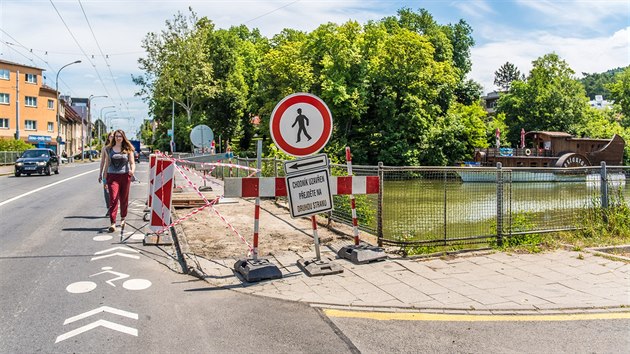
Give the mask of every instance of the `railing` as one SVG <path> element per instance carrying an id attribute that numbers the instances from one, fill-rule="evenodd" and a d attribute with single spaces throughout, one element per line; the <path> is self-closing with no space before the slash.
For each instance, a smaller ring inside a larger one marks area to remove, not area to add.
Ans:
<path id="1" fill-rule="evenodd" d="M 16 159 L 20 156 L 22 152 L 18 151 L 0 151 L 0 165 L 10 165 L 14 164 Z"/>
<path id="2" fill-rule="evenodd" d="M 609 204 L 612 200 L 626 203 L 630 194 L 630 167 L 543 168 L 440 167 L 393 167 L 380 165 L 376 166 L 353 166 L 353 174 L 361 176 L 380 176 L 380 194 L 355 196 L 359 228 L 378 237 L 380 244 L 406 246 L 463 245 L 467 246 L 500 243 L 506 238 L 518 235 L 576 229 L 581 227 L 580 213 Z M 352 220 L 349 196 L 333 196 L 334 210 L 326 216 L 332 220 L 352 226 Z M 262 177 L 284 176 L 283 160 L 267 158 L 262 160 Z M 246 177 L 251 171 L 222 167 L 212 170 L 213 177 Z M 256 159 L 234 157 L 232 164 L 256 168 Z M 347 176 L 346 165 L 331 164 L 330 169 L 333 176 Z M 285 197 L 277 199 L 282 203 L 287 202 Z"/>

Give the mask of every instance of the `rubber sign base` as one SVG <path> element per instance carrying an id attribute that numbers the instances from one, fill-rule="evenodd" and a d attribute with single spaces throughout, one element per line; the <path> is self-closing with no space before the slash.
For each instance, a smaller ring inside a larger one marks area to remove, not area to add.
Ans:
<path id="1" fill-rule="evenodd" d="M 313 259 L 309 260 L 301 259 L 297 261 L 297 266 L 305 273 L 309 276 L 320 276 L 327 275 L 338 274 L 343 272 L 343 267 L 336 263 L 330 259 L 326 258 L 321 260 Z"/>
<path id="2" fill-rule="evenodd" d="M 362 244 L 360 245 L 351 245 L 342 247 L 338 252 L 338 256 L 341 258 L 350 260 L 353 264 L 365 264 L 385 260 L 387 256 L 383 248 L 367 245 Z"/>
<path id="3" fill-rule="evenodd" d="M 270 262 L 266 259 L 240 259 L 234 265 L 234 270 L 238 273 L 248 282 L 255 282 L 270 279 L 278 279 L 282 278 L 282 274 L 278 267 Z"/>
<path id="4" fill-rule="evenodd" d="M 173 241 L 171 236 L 168 232 L 164 232 L 159 235 L 155 234 L 149 234 L 145 235 L 143 242 L 143 245 L 172 245 Z"/>

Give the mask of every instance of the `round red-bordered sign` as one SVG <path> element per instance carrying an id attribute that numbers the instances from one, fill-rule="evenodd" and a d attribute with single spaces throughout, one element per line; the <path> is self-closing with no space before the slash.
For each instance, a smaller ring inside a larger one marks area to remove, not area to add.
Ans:
<path id="1" fill-rule="evenodd" d="M 272 138 L 277 147 L 287 154 L 294 156 L 306 156 L 316 153 L 324 147 L 330 139 L 332 132 L 332 115 L 326 104 L 317 96 L 307 93 L 295 93 L 284 98 L 276 105 L 272 113 L 270 121 L 270 130 Z"/>

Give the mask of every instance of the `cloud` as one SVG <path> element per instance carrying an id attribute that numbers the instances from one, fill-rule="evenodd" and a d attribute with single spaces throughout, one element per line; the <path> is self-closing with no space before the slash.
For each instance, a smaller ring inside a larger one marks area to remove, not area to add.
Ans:
<path id="1" fill-rule="evenodd" d="M 495 15 L 496 13 L 488 3 L 487 1 L 483 0 L 477 0 L 473 1 L 458 1 L 451 4 L 465 15 L 471 17 L 486 18 L 489 16 Z"/>
<path id="2" fill-rule="evenodd" d="M 608 19 L 628 19 L 630 11 L 630 2 L 623 0 L 586 1 L 582 0 L 516 0 L 516 4 L 533 11 L 538 15 L 532 18 L 542 22 L 548 22 L 553 26 L 569 26 L 577 30 L 600 31 Z"/>
<path id="3" fill-rule="evenodd" d="M 532 67 L 532 61 L 548 53 L 555 52 L 575 71 L 577 77 L 581 77 L 582 72 L 589 73 L 596 73 L 619 67 L 624 67 L 630 64 L 630 26 L 619 30 L 609 36 L 596 37 L 590 38 L 566 37 L 540 32 L 533 33 L 526 38 L 505 39 L 473 48 L 471 52 L 474 65 L 470 77 L 484 86 L 485 93 L 494 89 L 494 72 L 507 61 L 515 64 L 522 73 L 527 75 Z"/>

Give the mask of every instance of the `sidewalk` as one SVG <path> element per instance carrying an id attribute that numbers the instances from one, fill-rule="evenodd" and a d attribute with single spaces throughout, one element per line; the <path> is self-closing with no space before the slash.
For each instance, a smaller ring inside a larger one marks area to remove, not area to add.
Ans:
<path id="1" fill-rule="evenodd" d="M 204 275 L 204 279 L 212 286 L 228 288 L 238 292 L 293 301 L 306 302 L 314 306 L 341 307 L 375 310 L 479 314 L 534 314 L 600 312 L 630 312 L 630 263 L 611 260 L 590 253 L 559 250 L 551 253 L 537 254 L 511 254 L 490 252 L 445 259 L 418 260 L 399 258 L 391 258 L 385 261 L 357 266 L 347 260 L 335 259 L 337 263 L 343 266 L 344 272 L 340 274 L 308 278 L 295 264 L 299 258 L 311 259 L 315 257 L 314 251 L 306 254 L 289 252 L 267 258 L 281 269 L 284 278 L 247 284 L 232 271 L 236 259 L 210 260 L 192 256 L 187 266 L 197 266 Z M 343 246 L 339 244 L 322 248 L 322 257 L 336 258 L 336 249 Z"/>
<path id="2" fill-rule="evenodd" d="M 0 165 L 0 176 L 6 175 L 10 175 L 14 173 L 15 169 L 14 165 L 12 164 L 10 165 Z"/>

